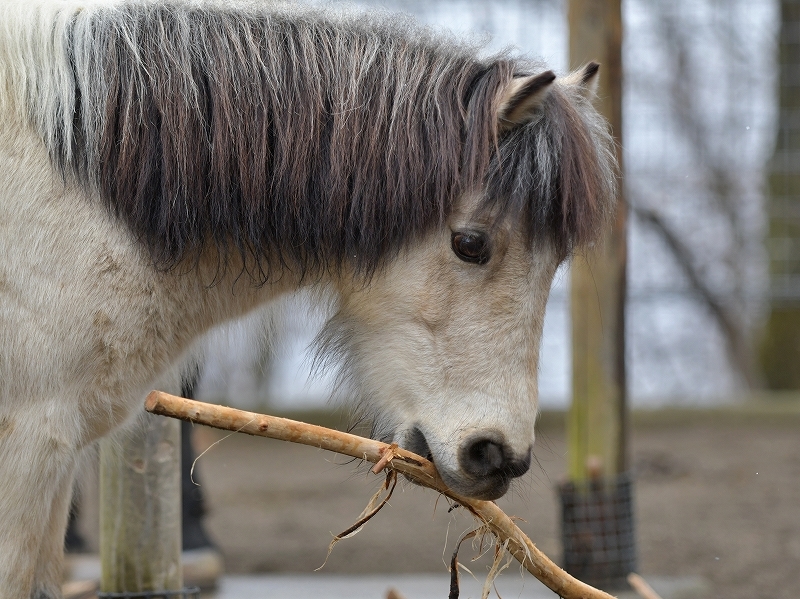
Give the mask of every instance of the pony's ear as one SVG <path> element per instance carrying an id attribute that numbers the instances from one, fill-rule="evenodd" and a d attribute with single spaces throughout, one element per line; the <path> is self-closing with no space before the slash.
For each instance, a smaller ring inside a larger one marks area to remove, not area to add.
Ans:
<path id="1" fill-rule="evenodd" d="M 598 75 L 600 64 L 592 61 L 561 79 L 559 81 L 571 86 L 576 87 L 584 94 L 584 96 L 591 99 L 595 97 L 599 79 Z"/>
<path id="2" fill-rule="evenodd" d="M 502 133 L 529 122 L 534 116 L 548 94 L 551 85 L 557 76 L 552 71 L 546 71 L 540 74 L 526 77 L 514 78 L 502 93 L 499 104 L 498 113 L 498 130 Z"/>

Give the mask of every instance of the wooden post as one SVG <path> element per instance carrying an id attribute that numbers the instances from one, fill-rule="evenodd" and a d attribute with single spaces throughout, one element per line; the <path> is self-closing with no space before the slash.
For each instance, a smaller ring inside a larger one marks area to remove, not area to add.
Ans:
<path id="1" fill-rule="evenodd" d="M 182 590 L 181 548 L 180 422 L 145 413 L 143 424 L 121 438 L 106 438 L 101 443 L 100 476 L 100 545 L 102 570 L 101 592 L 124 593 L 151 591 L 178 591 Z"/>
<path id="2" fill-rule="evenodd" d="M 627 470 L 624 306 L 626 285 L 626 210 L 620 187 L 613 227 L 596 249 L 573 259 L 571 274 L 571 303 L 573 370 L 573 396 L 568 418 L 569 476 L 572 481 L 581 482 L 598 475 L 608 479 Z M 570 68 L 575 69 L 593 59 L 601 64 L 596 106 L 609 122 L 617 144 L 617 156 L 621 166 L 622 96 L 622 45 L 621 0 L 570 0 L 568 11 Z"/>
<path id="3" fill-rule="evenodd" d="M 567 423 L 569 481 L 560 486 L 564 568 L 580 579 L 602 588 L 626 588 L 626 576 L 636 568 L 636 550 L 633 511 L 633 486 L 627 472 L 626 423 L 625 342 L 624 311 L 626 287 L 626 210 L 620 187 L 612 228 L 596 247 L 573 259 L 571 274 L 571 305 L 573 360 L 573 396 Z M 621 169 L 622 93 L 622 43 L 621 0 L 569 0 L 568 7 L 570 68 L 575 69 L 593 59 L 601 64 L 597 107 L 609 122 L 617 144 L 617 156 Z"/>

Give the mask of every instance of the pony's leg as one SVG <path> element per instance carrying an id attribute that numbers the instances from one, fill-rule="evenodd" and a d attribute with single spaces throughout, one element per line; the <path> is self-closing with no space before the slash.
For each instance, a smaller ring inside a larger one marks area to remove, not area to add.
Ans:
<path id="1" fill-rule="evenodd" d="M 36 599 L 53 599 L 61 597 L 60 588 L 64 572 L 64 537 L 70 509 L 74 477 L 74 467 L 64 472 L 61 480 L 54 484 L 55 490 L 49 521 L 40 548 L 37 567 L 35 574 L 32 597 Z"/>
<path id="2" fill-rule="evenodd" d="M 65 427 L 66 423 L 58 417 L 58 409 L 49 410 L 50 406 L 29 404 L 26 409 L 0 415 L 0 524 L 0 599 L 55 599 L 61 596 L 59 588 L 62 560 L 61 551 L 64 529 L 59 527 L 65 523 L 76 453 L 74 440 L 75 428 Z"/>

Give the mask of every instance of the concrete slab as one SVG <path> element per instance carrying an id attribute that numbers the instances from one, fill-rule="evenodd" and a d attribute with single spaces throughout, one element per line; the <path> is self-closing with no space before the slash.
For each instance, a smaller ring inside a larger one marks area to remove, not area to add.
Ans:
<path id="1" fill-rule="evenodd" d="M 449 593 L 449 577 L 446 573 L 436 574 L 397 574 L 343 575 L 319 573 L 297 574 L 228 575 L 221 577 L 216 590 L 202 593 L 202 599 L 385 599 L 390 588 L 394 588 L 406 599 L 445 599 Z M 701 577 L 684 577 L 644 576 L 662 599 L 705 599 L 710 596 L 710 587 Z M 517 570 L 509 569 L 497 579 L 497 587 L 503 599 L 555 599 L 556 595 L 527 573 L 522 577 Z M 94 555 L 79 556 L 69 556 L 68 563 L 71 580 L 98 580 L 100 576 L 99 558 Z M 460 599 L 480 599 L 484 579 L 478 581 L 462 572 Z M 630 590 L 613 593 L 620 599 L 638 599 L 638 595 Z"/>
<path id="2" fill-rule="evenodd" d="M 385 599 L 389 590 L 393 588 L 406 599 L 445 599 L 449 593 L 449 576 L 445 574 L 396 574 L 351 576 L 345 575 L 303 575 L 273 574 L 275 575 L 226 576 L 221 579 L 218 589 L 212 593 L 203 593 L 202 599 Z M 521 576 L 506 572 L 496 581 L 502 599 L 556 599 L 555 594 L 529 575 Z M 648 582 L 663 599 L 702 599 L 708 596 L 708 587 L 700 578 L 648 577 Z M 483 584 L 465 575 L 461 577 L 460 599 L 480 599 Z M 632 591 L 617 592 L 618 599 L 637 599 L 638 595 Z"/>
<path id="3" fill-rule="evenodd" d="M 393 588 L 406 599 L 445 599 L 449 593 L 449 576 L 445 574 L 387 574 L 350 576 L 342 575 L 276 575 L 223 577 L 216 593 L 203 594 L 204 599 L 385 599 L 389 590 Z M 556 596 L 533 577 L 503 576 L 500 588 L 504 599 L 520 597 L 531 599 L 551 599 Z M 461 576 L 461 599 L 480 599 L 482 584 L 467 576 Z"/>

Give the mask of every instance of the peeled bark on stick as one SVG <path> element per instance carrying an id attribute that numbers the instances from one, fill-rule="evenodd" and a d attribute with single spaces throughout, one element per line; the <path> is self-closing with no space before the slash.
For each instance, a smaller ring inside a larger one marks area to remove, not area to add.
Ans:
<path id="1" fill-rule="evenodd" d="M 228 430 L 303 444 L 343 454 L 389 468 L 407 476 L 419 484 L 437 491 L 463 506 L 488 527 L 502 542 L 509 541 L 508 550 L 531 574 L 564 599 L 614 599 L 611 595 L 577 580 L 560 568 L 538 549 L 534 544 L 494 502 L 466 498 L 448 489 L 431 462 L 413 453 L 393 445 L 343 432 L 282 418 L 239 410 L 182 398 L 154 390 L 147 397 L 145 407 L 148 412 Z"/>

